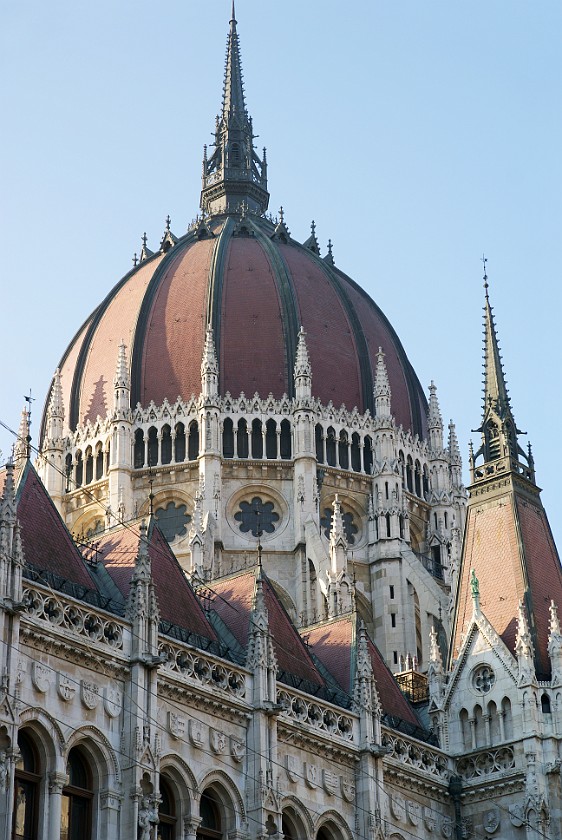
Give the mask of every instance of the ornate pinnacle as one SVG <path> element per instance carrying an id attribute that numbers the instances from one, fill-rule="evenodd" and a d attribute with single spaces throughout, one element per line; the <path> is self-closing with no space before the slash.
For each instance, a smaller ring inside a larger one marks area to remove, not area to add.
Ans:
<path id="1" fill-rule="evenodd" d="M 558 636 L 562 635 L 557 609 L 555 602 L 551 599 L 550 606 L 550 615 L 549 630 L 551 636 L 558 635 Z"/>
<path id="2" fill-rule="evenodd" d="M 312 374 L 306 341 L 306 334 L 302 325 L 301 325 L 298 336 L 298 340 L 295 360 L 294 373 L 295 381 L 297 381 L 299 377 L 303 377 L 310 379 Z"/>
<path id="3" fill-rule="evenodd" d="M 430 662 L 436 666 L 442 668 L 442 658 L 441 651 L 438 644 L 438 640 L 437 633 L 433 625 L 430 630 Z"/>
<path id="4" fill-rule="evenodd" d="M 443 429 L 443 424 L 437 394 L 437 389 L 432 379 L 429 388 L 429 395 L 430 393 L 428 409 L 428 424 L 430 428 L 436 428 Z"/>
<path id="5" fill-rule="evenodd" d="M 448 448 L 451 464 L 457 466 L 461 466 L 462 462 L 458 441 L 456 433 L 456 428 L 454 423 L 451 419 L 448 427 L 449 431 Z"/>
<path id="6" fill-rule="evenodd" d="M 130 378 L 127 363 L 126 346 L 122 339 L 118 348 L 118 354 L 114 379 L 114 387 L 128 389 L 130 388 Z"/>
<path id="7" fill-rule="evenodd" d="M 48 407 L 47 416 L 49 418 L 57 418 L 64 419 L 64 404 L 60 369 L 57 368 L 54 375 L 52 389 Z"/>
<path id="8" fill-rule="evenodd" d="M 345 533 L 342 508 L 339 499 L 338 494 L 336 494 L 332 505 L 333 509 L 330 536 L 330 542 L 333 547 L 341 543 L 347 548 L 347 541 Z"/>
<path id="9" fill-rule="evenodd" d="M 375 416 L 379 417 L 383 417 L 387 418 L 391 416 L 391 392 L 387 369 L 385 361 L 385 354 L 380 346 L 377 355 L 377 360 L 374 389 Z"/>

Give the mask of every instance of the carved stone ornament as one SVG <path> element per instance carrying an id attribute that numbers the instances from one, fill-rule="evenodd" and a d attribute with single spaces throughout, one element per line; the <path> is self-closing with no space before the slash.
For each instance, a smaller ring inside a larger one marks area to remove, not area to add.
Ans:
<path id="1" fill-rule="evenodd" d="M 209 733 L 209 741 L 211 749 L 215 754 L 221 754 L 225 752 L 226 746 L 226 735 L 222 732 L 213 728 L 210 728 Z"/>
<path id="2" fill-rule="evenodd" d="M 190 719 L 189 724 L 189 738 L 192 745 L 200 749 L 204 747 L 204 725 L 199 721 L 194 719 Z"/>
<path id="3" fill-rule="evenodd" d="M 443 817 L 441 824 L 441 830 L 442 836 L 448 840 L 452 837 L 453 833 L 453 821 L 447 817 Z"/>
<path id="4" fill-rule="evenodd" d="M 509 810 L 510 820 L 513 826 L 520 827 L 524 824 L 525 820 L 525 809 L 523 805 L 519 804 L 514 804 L 509 806 Z"/>
<path id="5" fill-rule="evenodd" d="M 16 682 L 18 685 L 22 683 L 24 679 L 26 672 L 26 664 L 24 660 L 19 660 L 17 665 Z"/>
<path id="6" fill-rule="evenodd" d="M 175 739 L 183 739 L 185 735 L 187 722 L 185 718 L 172 711 L 168 711 L 168 730 L 171 736 Z"/>
<path id="7" fill-rule="evenodd" d="M 404 820 L 405 816 L 405 801 L 403 797 L 398 796 L 395 794 L 389 794 L 389 800 L 390 810 L 394 818 L 400 821 Z"/>
<path id="8" fill-rule="evenodd" d="M 107 715 L 112 718 L 117 717 L 121 711 L 123 703 L 123 696 L 121 690 L 116 686 L 110 685 L 104 689 L 103 695 L 104 701 L 104 708 Z"/>
<path id="9" fill-rule="evenodd" d="M 287 775 L 290 781 L 295 782 L 299 781 L 299 762 L 295 755 L 286 754 L 286 767 Z"/>
<path id="10" fill-rule="evenodd" d="M 355 799 L 355 785 L 353 780 L 342 777 L 341 784 L 342 795 L 346 802 L 353 802 Z"/>
<path id="11" fill-rule="evenodd" d="M 304 768 L 305 770 L 305 779 L 306 783 L 309 787 L 313 789 L 318 787 L 319 783 L 319 777 L 320 775 L 318 766 L 305 762 Z"/>
<path id="12" fill-rule="evenodd" d="M 423 819 L 425 827 L 429 832 L 433 832 L 436 826 L 437 821 L 435 813 L 433 809 L 426 806 L 423 810 Z"/>
<path id="13" fill-rule="evenodd" d="M 486 832 L 492 834 L 500 827 L 501 821 L 500 809 L 496 806 L 491 806 L 485 812 L 483 818 L 483 826 Z"/>
<path id="14" fill-rule="evenodd" d="M 97 707 L 100 699 L 100 686 L 94 682 L 82 680 L 80 685 L 81 689 L 81 699 L 84 706 L 88 709 L 92 710 Z"/>
<path id="15" fill-rule="evenodd" d="M 416 802 L 408 800 L 406 804 L 406 808 L 407 814 L 409 820 L 412 825 L 416 826 L 420 823 L 421 808 L 420 804 Z"/>
<path id="16" fill-rule="evenodd" d="M 339 777 L 335 774 L 325 769 L 323 771 L 323 786 L 325 791 L 332 797 L 337 792 L 338 786 Z"/>
<path id="17" fill-rule="evenodd" d="M 50 668 L 40 662 L 36 661 L 32 663 L 32 671 L 31 673 L 33 686 L 41 693 L 46 693 L 50 685 Z"/>
<path id="18" fill-rule="evenodd" d="M 68 702 L 72 701 L 76 693 L 76 681 L 72 679 L 66 674 L 60 671 L 57 675 L 57 691 L 60 697 L 64 702 Z"/>
<path id="19" fill-rule="evenodd" d="M 245 743 L 231 735 L 230 740 L 230 751 L 231 755 L 235 762 L 240 763 L 243 759 L 245 755 Z"/>

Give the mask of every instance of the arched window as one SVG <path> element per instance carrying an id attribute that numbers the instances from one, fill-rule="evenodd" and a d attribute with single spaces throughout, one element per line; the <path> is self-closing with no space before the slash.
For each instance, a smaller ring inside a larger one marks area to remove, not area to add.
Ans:
<path id="1" fill-rule="evenodd" d="M 423 498 L 427 498 L 429 494 L 429 477 L 427 465 L 424 464 L 423 468 L 422 477 L 422 482 Z"/>
<path id="2" fill-rule="evenodd" d="M 483 723 L 482 707 L 478 704 L 474 708 L 474 729 L 475 733 L 476 747 L 480 747 L 485 745 L 486 741 Z"/>
<path id="3" fill-rule="evenodd" d="M 72 484 L 72 455 L 68 454 L 65 459 L 66 486 L 65 492 L 69 492 L 73 489 Z"/>
<path id="4" fill-rule="evenodd" d="M 351 466 L 354 472 L 361 472 L 361 461 L 360 438 L 358 433 L 352 433 L 351 452 Z"/>
<path id="5" fill-rule="evenodd" d="M 37 751 L 32 740 L 24 730 L 20 730 L 18 734 L 18 742 L 19 754 L 15 767 L 13 834 L 14 840 L 31 840 L 37 836 L 37 822 L 39 807 L 39 787 L 41 779 L 41 769 Z"/>
<path id="6" fill-rule="evenodd" d="M 167 781 L 160 775 L 159 787 L 161 800 L 158 811 L 159 821 L 157 832 L 157 840 L 175 840 L 176 836 L 176 825 L 177 821 L 175 803 L 171 788 Z"/>
<path id="7" fill-rule="evenodd" d="M 193 420 L 189 426 L 188 449 L 188 460 L 191 461 L 197 460 L 199 453 L 199 429 L 197 421 Z"/>
<path id="8" fill-rule="evenodd" d="M 339 467 L 342 469 L 349 469 L 349 460 L 348 437 L 346 432 L 342 430 L 340 434 L 338 446 L 338 455 Z"/>
<path id="9" fill-rule="evenodd" d="M 490 735 L 489 743 L 492 745 L 498 744 L 501 739 L 500 725 L 497 707 L 495 702 L 490 701 L 487 708 L 488 719 L 488 723 Z"/>
<path id="10" fill-rule="evenodd" d="M 105 456 L 105 470 L 107 474 L 109 472 L 110 462 L 110 444 L 108 441 Z"/>
<path id="11" fill-rule="evenodd" d="M 404 486 L 406 481 L 405 470 L 405 458 L 404 453 L 400 449 L 398 458 L 399 462 L 399 468 L 400 474 L 402 481 L 402 486 Z"/>
<path id="12" fill-rule="evenodd" d="M 410 493 L 414 493 L 413 472 L 413 461 L 411 457 L 412 456 L 408 456 L 406 464 L 406 483 L 407 489 Z"/>
<path id="13" fill-rule="evenodd" d="M 238 421 L 237 432 L 237 452 L 238 458 L 248 458 L 249 454 L 249 448 L 247 426 L 246 420 L 242 418 Z"/>
<path id="14" fill-rule="evenodd" d="M 83 482 L 83 467 L 82 452 L 78 451 L 75 457 L 75 486 L 78 488 L 82 486 Z"/>
<path id="15" fill-rule="evenodd" d="M 170 425 L 166 424 L 162 427 L 161 448 L 161 462 L 163 465 L 170 464 L 172 460 L 172 444 L 171 429 Z"/>
<path id="16" fill-rule="evenodd" d="M 95 470 L 95 476 L 96 480 L 100 480 L 103 476 L 104 466 L 104 459 L 102 447 L 101 442 L 97 447 L 96 453 Z"/>
<path id="17" fill-rule="evenodd" d="M 324 463 L 323 431 L 322 426 L 316 423 L 315 430 L 315 440 L 316 458 L 319 463 Z"/>
<path id="18" fill-rule="evenodd" d="M 504 697 L 501 704 L 501 711 L 503 719 L 503 732 L 505 740 L 512 740 L 513 736 L 513 728 L 511 706 L 510 698 Z"/>
<path id="19" fill-rule="evenodd" d="M 88 484 L 93 481 L 93 467 L 94 467 L 92 450 L 89 446 L 86 451 L 85 460 L 85 483 Z"/>
<path id="20" fill-rule="evenodd" d="M 544 692 L 541 697 L 541 711 L 545 714 L 551 714 L 551 706 L 550 697 Z"/>
<path id="21" fill-rule="evenodd" d="M 473 748 L 472 743 L 472 738 L 468 714 L 467 710 L 463 708 L 460 713 L 460 720 L 463 744 L 465 750 L 470 750 Z"/>
<path id="22" fill-rule="evenodd" d="M 420 462 L 416 459 L 415 466 L 415 470 L 414 474 L 415 482 L 415 494 L 419 497 L 421 497 L 421 467 Z"/>
<path id="23" fill-rule="evenodd" d="M 175 431 L 174 451 L 175 453 L 175 462 L 180 463 L 185 461 L 186 451 L 186 442 L 185 427 L 183 423 L 180 422 L 176 424 Z"/>
<path id="24" fill-rule="evenodd" d="M 142 468 L 144 465 L 145 455 L 144 434 L 142 429 L 136 429 L 134 437 L 134 468 Z"/>
<path id="25" fill-rule="evenodd" d="M 155 467 L 158 463 L 158 433 L 156 427 L 150 427 L 148 431 L 148 467 Z"/>
<path id="26" fill-rule="evenodd" d="M 372 441 L 370 436 L 366 436 L 364 439 L 363 455 L 364 467 L 364 472 L 370 475 L 372 471 L 373 460 Z"/>
<path id="27" fill-rule="evenodd" d="M 254 419 L 252 423 L 252 430 L 251 434 L 252 442 L 252 459 L 259 459 L 263 458 L 263 447 L 262 424 L 260 420 Z"/>
<path id="28" fill-rule="evenodd" d="M 219 840 L 223 837 L 222 828 L 222 820 L 218 802 L 212 792 L 208 791 L 201 794 L 200 809 L 201 822 L 197 830 L 197 838 L 210 838 L 210 840 Z"/>
<path id="29" fill-rule="evenodd" d="M 274 419 L 269 419 L 266 424 L 266 459 L 277 459 L 277 425 Z"/>
<path id="30" fill-rule="evenodd" d="M 226 418 L 223 424 L 223 456 L 226 458 L 234 458 L 234 428 L 232 419 Z"/>
<path id="31" fill-rule="evenodd" d="M 327 431 L 326 440 L 326 458 L 328 465 L 332 466 L 336 466 L 336 436 L 334 428 L 330 426 Z"/>
<path id="32" fill-rule="evenodd" d="M 236 143 L 232 143 L 230 151 L 230 166 L 238 168 L 240 164 L 240 146 Z"/>
<path id="33" fill-rule="evenodd" d="M 63 790 L 62 795 L 61 826 L 60 840 L 82 840 L 89 835 L 91 828 L 91 815 L 93 794 L 92 785 L 92 775 L 86 759 L 79 748 L 75 747 L 69 753 L 67 764 L 68 783 Z"/>
<path id="34" fill-rule="evenodd" d="M 292 454 L 291 433 L 291 428 L 288 420 L 284 419 L 280 425 L 280 454 L 282 459 L 290 459 Z"/>

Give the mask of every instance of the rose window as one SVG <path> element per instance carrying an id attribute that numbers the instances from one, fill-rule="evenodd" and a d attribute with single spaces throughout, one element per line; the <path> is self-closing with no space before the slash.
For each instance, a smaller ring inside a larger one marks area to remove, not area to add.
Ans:
<path id="1" fill-rule="evenodd" d="M 191 516 L 186 511 L 186 504 L 177 505 L 173 502 L 169 502 L 165 508 L 160 508 L 156 510 L 155 515 L 156 521 L 166 540 L 170 543 L 178 536 L 184 536 L 187 531 L 187 526 L 191 520 Z"/>
<path id="2" fill-rule="evenodd" d="M 274 510 L 274 506 L 272 502 L 263 502 L 260 497 L 254 497 L 251 502 L 245 501 L 240 502 L 239 509 L 234 515 L 234 519 L 239 523 L 239 528 L 242 533 L 251 533 L 255 538 L 265 533 L 271 534 L 275 531 L 276 525 L 280 518 L 279 514 Z"/>
<path id="3" fill-rule="evenodd" d="M 472 684 L 476 691 L 483 694 L 488 693 L 492 688 L 495 682 L 495 675 L 492 669 L 489 666 L 483 665 L 475 669 L 472 676 Z"/>

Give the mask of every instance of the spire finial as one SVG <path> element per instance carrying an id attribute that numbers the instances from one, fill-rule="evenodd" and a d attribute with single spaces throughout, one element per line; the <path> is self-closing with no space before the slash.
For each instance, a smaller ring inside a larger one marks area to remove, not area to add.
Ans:
<path id="1" fill-rule="evenodd" d="M 380 346 L 377 353 L 377 359 L 374 388 L 374 394 L 375 416 L 378 418 L 391 418 L 391 392 L 387 369 L 385 361 L 385 354 Z"/>
<path id="2" fill-rule="evenodd" d="M 483 264 L 484 273 L 483 276 L 484 286 L 486 298 L 488 299 L 488 287 L 489 287 L 486 267 L 487 259 L 483 253 L 481 260 Z"/>
<path id="3" fill-rule="evenodd" d="M 235 13 L 235 0 L 232 0 L 231 11 L 231 16 L 230 23 L 234 23 L 235 24 L 237 23 Z"/>
<path id="4" fill-rule="evenodd" d="M 281 224 L 284 224 L 284 213 L 283 206 L 280 206 L 279 213 L 279 220 Z"/>
<path id="5" fill-rule="evenodd" d="M 165 220 L 166 227 L 166 231 L 170 231 L 171 219 L 170 215 L 168 214 Z"/>
<path id="6" fill-rule="evenodd" d="M 137 266 L 138 262 L 138 256 L 136 252 L 135 252 L 132 259 L 133 265 L 135 267 Z"/>

